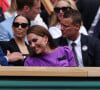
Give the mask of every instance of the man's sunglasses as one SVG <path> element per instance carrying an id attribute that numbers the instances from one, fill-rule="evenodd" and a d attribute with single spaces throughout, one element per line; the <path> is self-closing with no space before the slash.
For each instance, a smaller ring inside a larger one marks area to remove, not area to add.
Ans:
<path id="1" fill-rule="evenodd" d="M 23 23 L 19 24 L 18 22 L 14 22 L 13 25 L 13 26 L 17 28 L 21 25 L 22 28 L 26 28 L 29 24 L 27 23 Z"/>
<path id="2" fill-rule="evenodd" d="M 56 13 L 59 13 L 61 9 L 63 12 L 68 11 L 72 9 L 71 7 L 66 7 L 58 8 L 60 7 L 55 7 L 54 10 Z"/>

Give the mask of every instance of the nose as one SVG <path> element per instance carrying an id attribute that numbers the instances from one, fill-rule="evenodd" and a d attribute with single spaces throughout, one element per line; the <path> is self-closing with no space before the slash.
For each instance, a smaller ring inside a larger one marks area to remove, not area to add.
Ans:
<path id="1" fill-rule="evenodd" d="M 22 28 L 20 24 L 18 27 L 18 28 Z"/>
<path id="2" fill-rule="evenodd" d="M 61 31 L 63 31 L 63 26 L 61 26 Z"/>
<path id="3" fill-rule="evenodd" d="M 59 13 L 63 13 L 62 9 L 60 9 Z"/>

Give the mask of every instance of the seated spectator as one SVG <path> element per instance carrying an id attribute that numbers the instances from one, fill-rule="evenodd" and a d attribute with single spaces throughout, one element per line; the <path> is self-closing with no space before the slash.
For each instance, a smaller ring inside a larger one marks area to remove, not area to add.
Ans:
<path id="1" fill-rule="evenodd" d="M 44 27 L 37 25 L 36 26 L 32 26 L 31 29 L 30 27 L 27 33 L 27 36 L 30 47 L 31 48 L 33 52 L 29 54 L 31 54 L 32 55 L 28 57 L 25 61 L 24 65 L 27 66 L 54 66 L 67 67 L 76 66 L 76 65 L 73 54 L 69 47 L 68 46 L 60 47 L 56 47 L 56 45 L 55 45 L 53 40 L 47 29 L 44 28 Z"/>
<path id="2" fill-rule="evenodd" d="M 16 12 L 17 7 L 16 0 L 11 0 L 11 4 L 10 9 L 9 7 L 5 13 L 4 12 L 5 19 L 11 18 Z M 42 25 L 46 28 L 48 28 L 46 24 L 44 22 L 40 15 L 41 14 L 38 14 L 33 21 L 35 23 L 39 25 Z"/>
<path id="3" fill-rule="evenodd" d="M 24 15 L 17 15 L 14 20 L 12 26 L 12 27 L 14 34 L 14 38 L 7 42 L 0 42 L 0 44 L 2 47 L 5 54 L 7 54 L 7 50 L 8 51 L 11 53 L 15 52 L 19 52 L 23 55 L 24 59 L 29 53 L 30 49 L 26 42 L 25 43 L 25 38 L 28 28 L 29 30 L 30 25 L 30 21 L 28 17 Z M 23 66 L 24 64 L 24 60 L 19 60 L 19 59 L 13 62 L 8 63 L 11 65 L 18 66 Z"/>
<path id="4" fill-rule="evenodd" d="M 79 31 L 81 24 L 81 19 L 82 21 L 80 13 L 76 10 L 71 10 L 68 12 L 67 10 L 65 13 L 62 20 L 61 21 L 61 25 L 62 37 L 54 41 L 57 43 L 57 44 L 62 46 L 67 45 L 74 50 L 72 51 L 77 54 L 76 55 L 74 54 L 74 55 L 76 58 L 78 66 L 82 67 L 85 66 L 91 66 L 89 67 L 93 66 L 92 67 L 100 66 L 100 41 L 97 39 L 93 37 L 91 37 L 87 35 L 88 36 L 79 33 Z M 74 42 L 74 48 L 73 46 L 72 42 L 73 44 Z"/>
<path id="5" fill-rule="evenodd" d="M 14 15 L 10 18 L 6 20 L 1 23 L 0 24 L 0 41 L 7 41 L 11 40 L 14 36 L 13 32 L 12 31 L 12 27 L 13 19 L 14 19 L 16 15 L 20 14 L 24 14 L 24 15 L 28 16 L 31 21 L 31 25 L 35 25 L 39 23 L 34 23 L 34 21 L 36 17 L 41 11 L 40 6 L 41 8 L 41 0 L 16 0 L 17 10 L 16 8 L 16 13 L 14 13 Z M 43 24 L 41 23 L 41 25 L 45 25 Z"/>
<path id="6" fill-rule="evenodd" d="M 73 9 L 77 10 L 77 8 L 75 4 L 72 0 L 58 0 L 55 2 L 54 9 L 54 10 L 51 20 L 49 31 L 53 38 L 56 39 L 62 36 L 61 27 L 61 20 L 63 17 L 65 11 L 67 10 L 70 11 L 68 10 Z M 86 29 L 83 27 L 83 24 L 79 31 L 81 32 L 79 33 L 83 33 L 87 35 Z"/>

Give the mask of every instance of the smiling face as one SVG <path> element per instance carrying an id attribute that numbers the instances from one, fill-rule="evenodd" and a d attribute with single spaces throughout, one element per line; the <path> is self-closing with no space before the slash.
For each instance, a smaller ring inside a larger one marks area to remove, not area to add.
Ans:
<path id="1" fill-rule="evenodd" d="M 57 8 L 68 7 L 69 7 L 68 3 L 67 2 L 62 0 L 63 1 L 58 1 L 57 5 L 56 6 Z M 58 19 L 61 20 L 63 17 L 64 13 L 62 9 L 60 9 L 59 13 L 56 15 L 58 15 Z"/>
<path id="2" fill-rule="evenodd" d="M 25 38 L 27 31 L 29 27 L 29 25 L 27 24 L 29 24 L 26 18 L 22 16 L 17 16 L 19 17 L 15 17 L 17 18 L 15 19 L 13 24 L 12 27 L 14 34 L 15 39 L 16 38 L 21 38 L 19 39 Z"/>
<path id="3" fill-rule="evenodd" d="M 31 48 L 36 54 L 42 54 L 46 53 L 46 51 L 48 39 L 46 36 L 42 37 L 33 33 L 31 33 L 27 35 L 28 41 Z"/>

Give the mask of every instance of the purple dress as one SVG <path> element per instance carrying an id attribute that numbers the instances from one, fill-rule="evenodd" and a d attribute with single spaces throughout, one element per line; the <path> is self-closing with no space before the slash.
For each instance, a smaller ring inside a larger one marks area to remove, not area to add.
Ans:
<path id="1" fill-rule="evenodd" d="M 24 65 L 25 66 L 51 66 L 58 67 L 56 66 L 63 67 L 67 67 L 76 66 L 76 65 L 75 61 L 74 56 L 71 50 L 68 46 L 63 46 L 65 47 L 58 47 L 57 49 L 50 53 L 44 55 L 40 55 L 35 57 L 29 57 L 25 60 Z"/>

